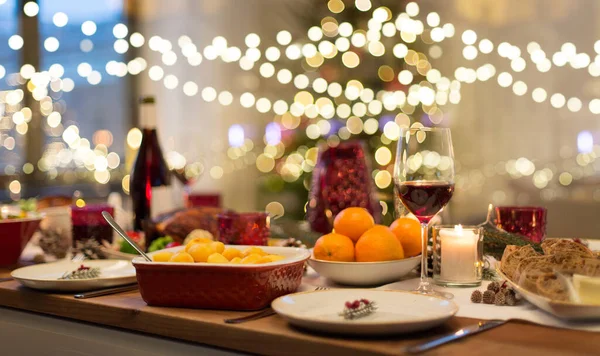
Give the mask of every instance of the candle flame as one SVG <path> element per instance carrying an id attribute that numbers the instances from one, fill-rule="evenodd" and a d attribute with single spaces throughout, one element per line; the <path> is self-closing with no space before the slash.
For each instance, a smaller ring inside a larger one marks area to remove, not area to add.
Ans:
<path id="1" fill-rule="evenodd" d="M 459 225 L 455 225 L 455 227 L 454 228 L 457 233 L 462 233 L 463 229 L 462 225 L 460 223 Z"/>

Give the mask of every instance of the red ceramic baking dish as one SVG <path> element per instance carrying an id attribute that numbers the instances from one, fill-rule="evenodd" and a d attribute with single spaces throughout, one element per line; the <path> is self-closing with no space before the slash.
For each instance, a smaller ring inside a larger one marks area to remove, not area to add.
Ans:
<path id="1" fill-rule="evenodd" d="M 284 260 L 263 264 L 247 264 L 170 263 L 148 262 L 140 257 L 133 259 L 141 296 L 148 305 L 155 306 L 235 310 L 257 310 L 268 306 L 276 298 L 296 291 L 300 284 L 304 271 L 304 263 L 310 256 L 310 252 L 306 249 L 287 247 L 276 247 L 258 246 L 268 253 L 286 256 Z M 185 247 L 180 246 L 161 251 L 177 252 Z M 243 250 L 251 246 L 238 246 L 229 245 L 225 246 Z"/>
<path id="2" fill-rule="evenodd" d="M 0 247 L 0 267 L 12 266 L 16 264 L 25 247 L 39 226 L 42 219 L 42 214 L 30 212 L 23 218 L 10 218 L 0 219 Z M 9 206 L 5 205 L 0 207 L 3 215 L 18 215 L 21 211 L 15 206 Z"/>

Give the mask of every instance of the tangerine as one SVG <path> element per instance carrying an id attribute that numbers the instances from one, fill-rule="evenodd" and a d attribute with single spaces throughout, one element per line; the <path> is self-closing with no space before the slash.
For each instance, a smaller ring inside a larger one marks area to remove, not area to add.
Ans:
<path id="1" fill-rule="evenodd" d="M 388 227 L 381 225 L 376 225 L 364 233 L 357 242 L 355 246 L 355 254 L 357 262 L 367 262 L 386 261 L 404 259 L 404 252 L 401 244 L 392 231 Z"/>
<path id="2" fill-rule="evenodd" d="M 334 220 L 334 232 L 348 237 L 355 242 L 359 239 L 362 234 L 374 226 L 375 224 L 373 216 L 366 209 L 359 207 L 351 207 L 345 209 L 338 213 Z"/>
<path id="3" fill-rule="evenodd" d="M 407 217 L 403 217 L 396 220 L 391 224 L 390 229 L 396 236 L 403 248 L 405 257 L 412 257 L 421 254 L 422 249 L 421 244 L 421 228 L 418 221 Z"/>
<path id="4" fill-rule="evenodd" d="M 353 242 L 349 237 L 336 233 L 331 233 L 322 236 L 316 241 L 313 252 L 315 258 L 321 260 L 345 262 L 350 262 L 354 261 L 354 246 Z"/>

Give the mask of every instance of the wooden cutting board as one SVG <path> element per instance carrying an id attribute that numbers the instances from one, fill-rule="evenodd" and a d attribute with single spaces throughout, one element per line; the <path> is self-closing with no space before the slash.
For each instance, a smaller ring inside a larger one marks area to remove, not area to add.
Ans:
<path id="1" fill-rule="evenodd" d="M 72 295 L 47 294 L 22 287 L 15 281 L 0 282 L 0 306 L 8 307 L 140 332 L 252 353 L 298 355 L 314 354 L 345 355 L 355 354 L 374 355 L 401 354 L 404 346 L 455 330 L 463 326 L 474 324 L 477 320 L 454 317 L 443 326 L 426 332 L 394 337 L 362 339 L 326 336 L 308 333 L 289 326 L 281 317 L 274 316 L 238 325 L 224 324 L 223 319 L 249 314 L 244 312 L 203 310 L 151 307 L 146 305 L 137 291 L 83 300 L 74 299 Z M 499 354 L 535 354 L 556 355 L 597 353 L 598 334 L 585 332 L 550 328 L 518 322 L 511 322 L 505 325 L 470 338 L 438 348 L 431 354 L 471 354 L 475 352 L 482 355 Z M 0 278 L 8 275 L 8 270 L 0 270 Z"/>

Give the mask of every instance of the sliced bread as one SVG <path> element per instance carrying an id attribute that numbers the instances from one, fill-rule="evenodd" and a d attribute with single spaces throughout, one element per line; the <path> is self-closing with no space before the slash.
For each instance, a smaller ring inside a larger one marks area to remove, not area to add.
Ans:
<path id="1" fill-rule="evenodd" d="M 537 252 L 533 248 L 530 244 L 519 248 L 508 254 L 501 265 L 501 269 L 504 274 L 513 281 L 514 274 L 517 268 L 519 263 L 524 259 L 529 257 L 538 256 Z"/>

